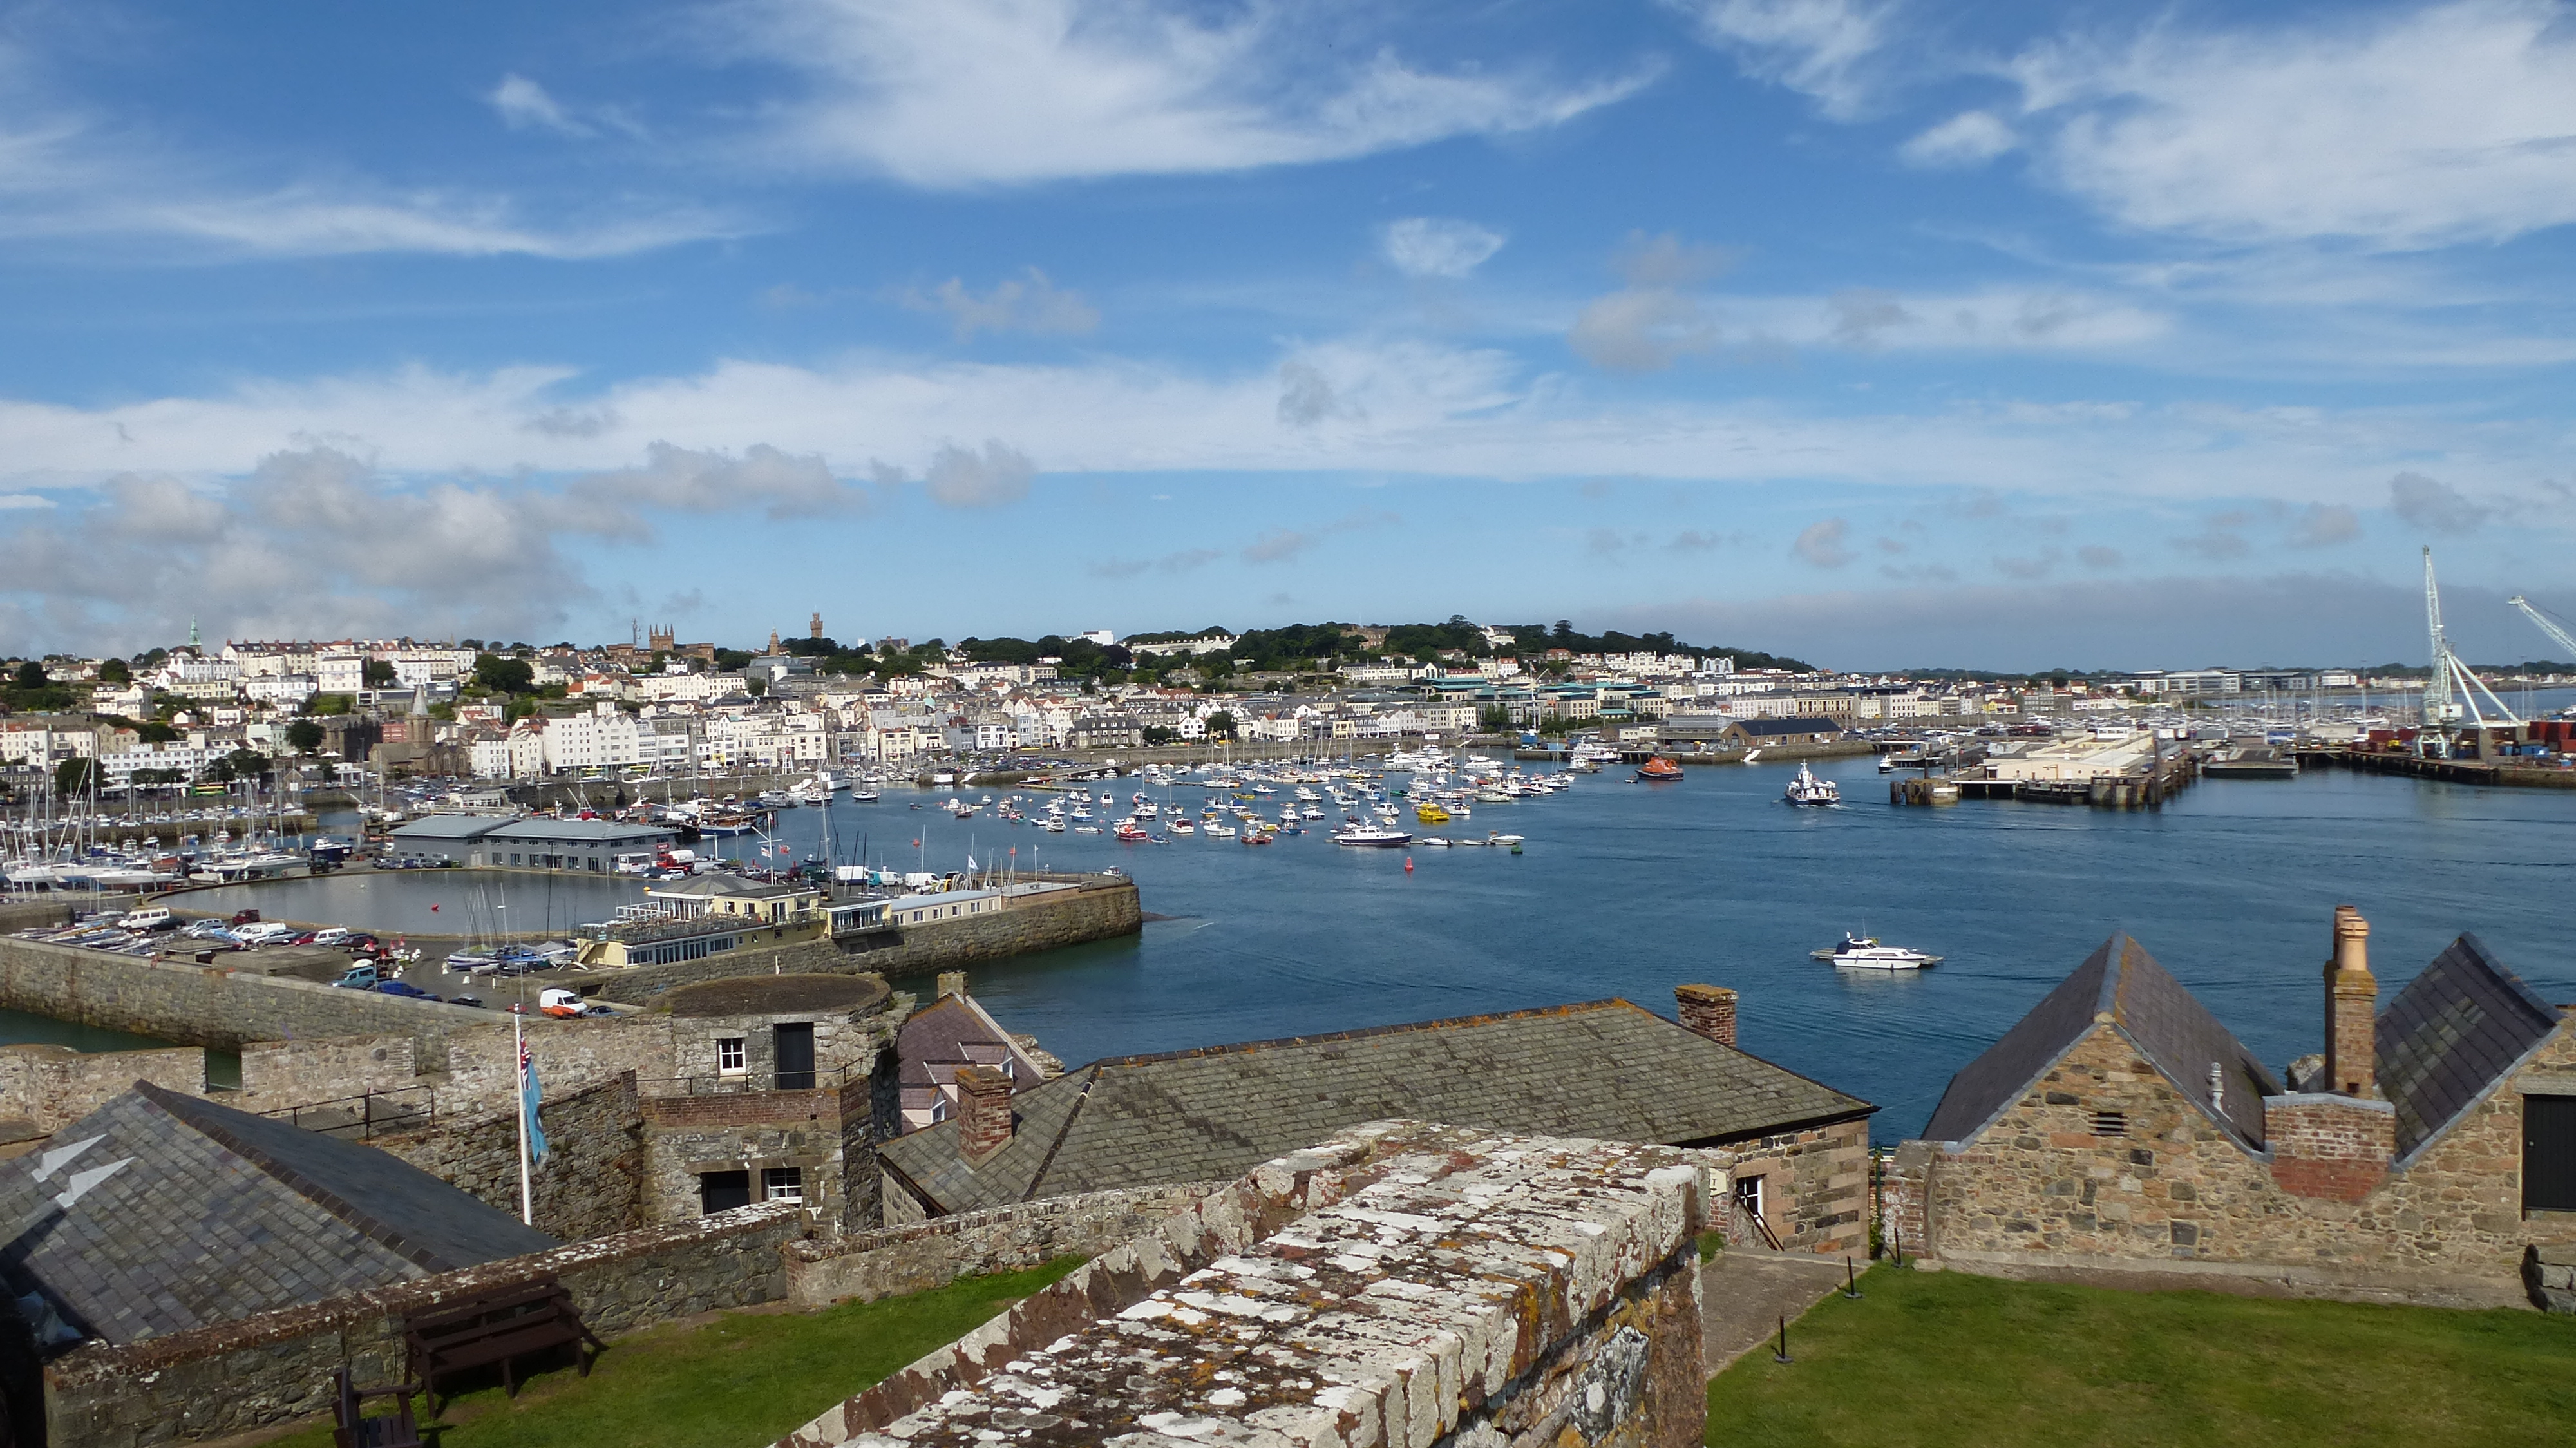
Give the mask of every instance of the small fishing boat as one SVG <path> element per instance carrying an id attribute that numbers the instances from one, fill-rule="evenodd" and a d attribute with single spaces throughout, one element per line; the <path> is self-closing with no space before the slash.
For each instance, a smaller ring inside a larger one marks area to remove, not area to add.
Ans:
<path id="1" fill-rule="evenodd" d="M 1333 843 L 1343 846 L 1387 848 L 1400 847 L 1410 844 L 1412 837 L 1406 832 L 1389 827 L 1362 825 L 1352 825 L 1332 835 Z"/>

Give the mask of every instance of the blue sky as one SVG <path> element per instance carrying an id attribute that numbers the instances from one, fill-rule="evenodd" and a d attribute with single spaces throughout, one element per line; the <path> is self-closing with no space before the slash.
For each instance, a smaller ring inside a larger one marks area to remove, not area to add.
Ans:
<path id="1" fill-rule="evenodd" d="M 144 6 L 111 2 L 0 7 L 0 648 L 139 648 L 184 632 L 622 638 L 635 618 L 736 641 L 823 615 L 840 638 L 1448 616 L 1659 628 L 1851 666 L 2134 666 L 2416 658 L 2420 544 L 2438 549 L 2455 639 L 2481 659 L 2549 652 L 2500 600 L 2516 590 L 2576 615 L 2570 223 L 2576 221 L 2576 7 L 2537 0 L 2167 8 L 1782 0 L 1377 5 L 1060 0 L 756 0 L 696 4 Z"/>

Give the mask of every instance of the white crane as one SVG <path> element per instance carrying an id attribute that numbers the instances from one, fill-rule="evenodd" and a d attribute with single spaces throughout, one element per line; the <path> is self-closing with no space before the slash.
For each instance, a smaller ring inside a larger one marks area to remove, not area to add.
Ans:
<path id="1" fill-rule="evenodd" d="M 2466 715 L 2483 743 L 2484 731 L 2492 726 L 2476 701 L 2482 694 L 2499 716 L 2493 723 L 2519 728 L 2522 722 L 2449 648 L 2443 625 L 2431 549 L 2423 548 L 2425 588 L 2431 663 L 2422 710 L 2426 737 L 2447 731 Z"/>
<path id="2" fill-rule="evenodd" d="M 2564 627 L 2521 595 L 2514 595 L 2506 601 L 2521 611 L 2558 645 L 2569 651 L 2569 658 L 2576 659 L 2576 638 Z"/>

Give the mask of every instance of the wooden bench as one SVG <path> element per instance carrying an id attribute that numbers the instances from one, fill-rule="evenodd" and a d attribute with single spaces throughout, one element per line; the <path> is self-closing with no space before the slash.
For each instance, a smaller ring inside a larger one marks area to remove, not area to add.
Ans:
<path id="1" fill-rule="evenodd" d="M 336 1448 L 422 1448 L 422 1440 L 412 1410 L 411 1397 L 422 1390 L 419 1384 L 402 1384 L 395 1387 L 363 1390 L 356 1388 L 349 1369 L 344 1366 L 335 1371 L 334 1439 Z M 364 1399 L 389 1396 L 397 1401 L 397 1411 L 394 1415 L 367 1417 L 363 1411 Z"/>
<path id="2" fill-rule="evenodd" d="M 472 1299 L 407 1319 L 405 1326 L 411 1369 L 425 1383 L 433 1414 L 439 1408 L 438 1375 L 497 1363 L 502 1366 L 506 1391 L 515 1397 L 515 1359 L 526 1355 L 572 1345 L 582 1375 L 586 1377 L 596 1353 L 606 1347 L 579 1319 L 566 1289 L 550 1279 Z M 585 1354 L 579 1345 L 586 1342 L 593 1351 Z"/>

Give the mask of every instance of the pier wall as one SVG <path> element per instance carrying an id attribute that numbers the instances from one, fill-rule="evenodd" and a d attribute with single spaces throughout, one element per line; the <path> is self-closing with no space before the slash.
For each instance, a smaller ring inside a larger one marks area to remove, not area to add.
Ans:
<path id="1" fill-rule="evenodd" d="M 471 1008 L 344 989 L 220 966 L 150 959 L 0 937 L 0 1005 L 71 1022 L 122 1030 L 189 1045 L 236 1050 L 252 1042 L 366 1034 L 430 1034 L 490 1022 L 491 1014 Z"/>
<path id="2" fill-rule="evenodd" d="M 610 1339 L 696 1314 L 782 1300 L 787 1284 L 782 1247 L 806 1235 L 804 1215 L 789 1203 L 764 1203 L 689 1221 L 646 1228 L 130 1345 L 83 1347 L 44 1368 L 49 1441 L 56 1448 L 123 1448 L 227 1436 L 330 1410 L 334 1370 L 346 1364 L 362 1385 L 405 1381 L 404 1318 L 445 1304 L 549 1280 L 560 1281 L 595 1334 Z"/>
<path id="3" fill-rule="evenodd" d="M 774 972 L 875 973 L 893 979 L 1138 933 L 1143 922 L 1139 897 L 1133 881 L 1099 878 L 1074 890 L 1053 892 L 1000 911 L 917 926 L 871 931 L 836 942 L 812 941 L 777 950 L 743 950 L 701 960 L 639 967 L 610 975 L 598 993 L 603 1000 L 643 1005 L 673 987 L 713 979 Z"/>

